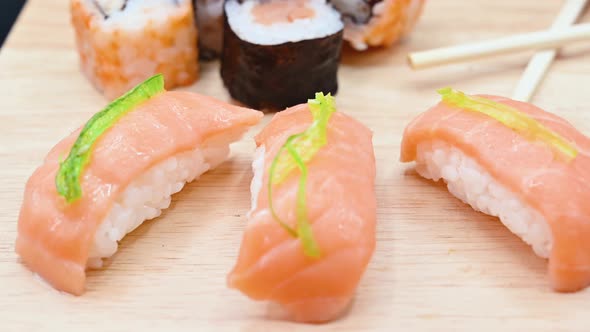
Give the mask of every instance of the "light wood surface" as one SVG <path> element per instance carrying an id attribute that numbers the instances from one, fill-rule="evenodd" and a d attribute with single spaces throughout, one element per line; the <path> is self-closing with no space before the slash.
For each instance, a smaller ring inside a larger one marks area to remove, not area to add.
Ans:
<path id="1" fill-rule="evenodd" d="M 568 295 L 551 292 L 546 276 L 546 263 L 495 219 L 475 212 L 450 196 L 444 187 L 418 178 L 409 166 L 398 163 L 401 133 L 408 121 L 438 100 L 434 89 L 449 85 L 470 93 L 510 95 L 533 52 L 414 72 L 405 65 L 408 52 L 499 37 L 549 28 L 564 2 L 528 0 L 471 1 L 457 0 L 429 1 L 424 14 L 412 37 L 397 48 L 361 54 L 346 52 L 340 69 L 339 107 L 373 128 L 378 171 L 376 190 L 378 198 L 378 241 L 376 253 L 359 287 L 351 312 L 342 319 L 319 327 L 266 319 L 268 305 L 252 301 L 225 286 L 225 277 L 235 260 L 249 204 L 250 163 L 254 146 L 249 137 L 235 145 L 232 159 L 176 195 L 172 207 L 160 218 L 146 224 L 124 239 L 109 268 L 89 273 L 86 295 L 74 297 L 58 293 L 39 282 L 18 261 L 14 251 L 17 218 L 25 182 L 52 146 L 106 104 L 79 72 L 66 0 L 31 0 L 0 53 L 0 296 L 0 331 L 298 331 L 302 330 L 337 331 L 588 331 L 590 290 Z M 570 120 L 581 130 L 590 135 L 590 43 L 579 43 L 564 48 L 533 101 L 537 104 Z M 202 67 L 202 80 L 188 89 L 228 99 L 219 79 L 217 62 Z M 589 22 L 588 13 L 579 21 Z"/>

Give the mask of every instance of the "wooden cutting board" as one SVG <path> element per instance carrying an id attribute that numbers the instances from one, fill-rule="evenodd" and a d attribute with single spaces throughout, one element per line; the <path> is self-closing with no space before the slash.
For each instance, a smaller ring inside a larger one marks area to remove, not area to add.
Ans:
<path id="1" fill-rule="evenodd" d="M 67 0 L 30 0 L 0 54 L 0 270 L 0 331 L 54 330 L 115 331 L 281 331 L 316 330 L 351 331 L 375 330 L 392 331 L 428 330 L 439 331 L 527 331 L 590 330 L 590 290 L 568 295 L 551 292 L 546 275 L 546 263 L 495 219 L 479 214 L 450 196 L 444 187 L 418 178 L 409 166 L 398 163 L 401 132 L 410 119 L 437 101 L 435 89 L 449 85 L 470 93 L 510 95 L 532 52 L 415 72 L 406 67 L 406 52 L 549 28 L 563 1 L 554 0 L 430 1 L 412 37 L 396 48 L 359 54 L 346 52 L 340 72 L 339 107 L 373 129 L 378 171 L 376 190 L 378 198 L 378 243 L 374 257 L 359 287 L 353 307 L 343 319 L 321 326 L 310 326 L 269 319 L 269 306 L 252 301 L 225 286 L 225 277 L 235 261 L 249 203 L 250 166 L 254 144 L 250 138 L 262 125 L 235 146 L 232 159 L 176 195 L 171 208 L 160 218 L 144 225 L 121 242 L 120 250 L 106 270 L 89 272 L 86 295 L 77 297 L 61 294 L 44 285 L 19 263 L 14 252 L 17 218 L 25 182 L 50 148 L 107 103 L 79 73 Z M 579 129 L 590 135 L 590 42 L 565 48 L 533 102 L 574 122 Z M 202 80 L 187 89 L 228 100 L 218 74 L 219 65 L 215 62 L 202 65 Z"/>

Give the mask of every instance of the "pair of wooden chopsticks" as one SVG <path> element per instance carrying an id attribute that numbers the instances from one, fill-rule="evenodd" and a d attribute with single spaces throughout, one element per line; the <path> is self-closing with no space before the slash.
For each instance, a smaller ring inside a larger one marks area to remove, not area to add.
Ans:
<path id="1" fill-rule="evenodd" d="M 408 55 L 408 60 L 412 68 L 419 69 L 469 60 L 495 55 L 505 54 L 517 51 L 532 49 L 545 50 L 536 53 L 529 63 L 514 92 L 513 99 L 524 101 L 529 101 L 533 95 L 556 55 L 556 48 L 572 42 L 584 40 L 590 41 L 590 24 L 580 24 L 568 27 L 575 23 L 587 4 L 588 0 L 567 0 L 561 11 L 554 22 L 550 30 L 524 34 L 488 41 L 412 53 Z"/>

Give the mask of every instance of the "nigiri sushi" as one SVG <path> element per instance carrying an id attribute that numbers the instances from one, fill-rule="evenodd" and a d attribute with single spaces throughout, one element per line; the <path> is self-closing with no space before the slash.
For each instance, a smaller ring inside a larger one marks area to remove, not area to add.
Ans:
<path id="1" fill-rule="evenodd" d="M 268 300 L 282 305 L 292 320 L 312 323 L 325 322 L 338 318 L 349 305 L 359 282 L 374 252 L 375 244 L 376 200 L 374 190 L 375 164 L 371 131 L 354 119 L 335 110 L 334 101 L 331 95 L 317 94 L 315 99 L 276 114 L 266 128 L 256 136 L 257 151 L 253 165 L 254 177 L 251 184 L 252 203 L 237 262 L 228 277 L 228 285 L 256 300 Z"/>
<path id="2" fill-rule="evenodd" d="M 40 167 L 36 169 L 27 182 L 19 217 L 16 250 L 22 262 L 56 289 L 78 295 L 84 293 L 86 268 L 100 268 L 103 259 L 112 256 L 118 249 L 118 241 L 145 221 L 156 217 L 170 204 L 171 196 L 203 173 L 216 167 L 228 157 L 229 144 L 238 139 L 249 127 L 258 123 L 262 116 L 260 112 L 226 104 L 211 98 L 188 92 L 165 92 L 163 75 L 156 75 L 116 100 L 89 120 L 83 128 L 76 131 L 60 142 L 51 150 Z"/>
<path id="3" fill-rule="evenodd" d="M 449 88 L 439 90 L 442 97 L 441 102 L 412 121 L 405 130 L 401 148 L 401 162 L 416 162 L 416 171 L 425 178 L 445 181 L 451 193 L 478 211 L 498 217 L 505 226 L 530 246 L 539 257 L 548 258 L 549 281 L 555 291 L 570 292 L 586 288 L 590 283 L 590 209 L 590 140 L 565 120 L 528 103 L 520 102 L 497 96 L 471 96 Z"/>

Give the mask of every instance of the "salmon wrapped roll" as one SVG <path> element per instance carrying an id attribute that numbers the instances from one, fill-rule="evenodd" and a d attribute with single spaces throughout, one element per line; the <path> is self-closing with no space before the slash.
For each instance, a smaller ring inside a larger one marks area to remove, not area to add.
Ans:
<path id="1" fill-rule="evenodd" d="M 167 89 L 189 85 L 198 79 L 198 64 L 197 29 L 194 22 L 194 16 L 191 0 L 71 0 L 71 14 L 82 71 L 92 84 L 110 100 L 116 98 L 148 78 L 159 73 L 164 75 Z"/>
<path id="2" fill-rule="evenodd" d="M 16 250 L 22 261 L 56 289 L 78 295 L 84 292 L 87 268 L 100 268 L 104 259 L 113 255 L 118 250 L 118 241 L 145 221 L 156 217 L 170 205 L 172 195 L 205 172 L 216 167 L 228 157 L 230 144 L 239 138 L 249 127 L 258 123 L 262 116 L 260 112 L 230 105 L 211 98 L 187 92 L 165 92 L 163 77 L 159 75 L 149 79 L 92 117 L 84 127 L 70 135 L 55 146 L 27 182 L 18 222 Z"/>
<path id="3" fill-rule="evenodd" d="M 323 322 L 335 319 L 348 307 L 358 284 L 372 256 L 375 246 L 376 201 L 374 192 L 375 164 L 371 131 L 350 117 L 335 111 L 332 97 L 318 94 L 314 100 L 276 114 L 270 123 L 256 138 L 258 149 L 253 165 L 254 175 L 252 182 L 252 205 L 237 262 L 228 277 L 229 286 L 238 289 L 251 298 L 257 300 L 270 300 L 283 306 L 293 320 L 304 322 Z"/>
<path id="4" fill-rule="evenodd" d="M 357 50 L 362 51 L 370 47 L 391 46 L 401 38 L 409 34 L 418 20 L 422 12 L 426 0 L 331 0 L 334 6 L 342 13 L 346 26 L 344 32 L 344 39 L 349 42 L 351 46 Z"/>
<path id="5" fill-rule="evenodd" d="M 405 130 L 401 150 L 401 161 L 406 162 L 416 161 L 416 171 L 425 178 L 445 181 L 451 193 L 478 211 L 497 217 L 511 231 L 531 246 L 538 256 L 549 259 L 549 276 L 552 287 L 557 291 L 576 291 L 587 287 L 590 283 L 590 189 L 590 140 L 565 120 L 530 104 L 496 96 L 471 96 L 448 88 L 440 90 L 443 101 L 416 118 Z"/>

